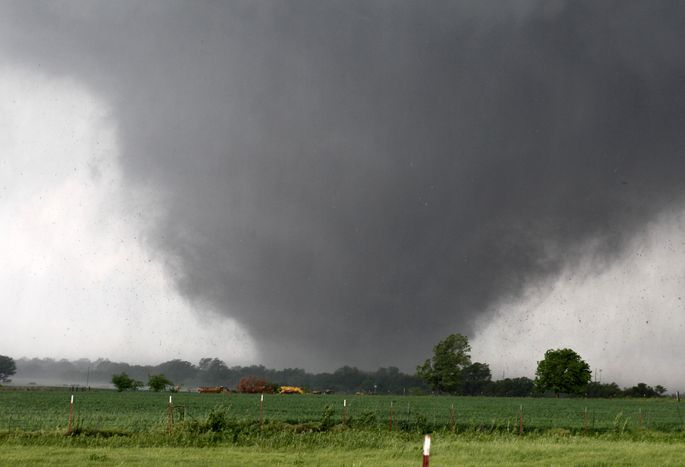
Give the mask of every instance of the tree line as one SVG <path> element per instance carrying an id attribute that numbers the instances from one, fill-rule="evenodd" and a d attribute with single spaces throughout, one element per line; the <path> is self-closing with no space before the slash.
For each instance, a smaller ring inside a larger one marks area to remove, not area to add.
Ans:
<path id="1" fill-rule="evenodd" d="M 343 366 L 332 372 L 311 373 L 299 368 L 269 369 L 262 365 L 240 366 L 228 366 L 219 358 L 203 358 L 196 364 L 180 359 L 171 360 L 155 365 L 135 365 L 103 359 L 91 360 L 18 359 L 16 364 L 12 358 L 0 355 L 0 383 L 9 381 L 9 377 L 19 371 L 23 378 L 48 379 L 59 380 L 71 385 L 83 386 L 113 384 L 120 389 L 136 389 L 146 385 L 154 390 L 184 387 L 207 386 L 222 386 L 233 389 L 246 379 L 255 378 L 272 385 L 301 387 L 311 391 L 376 394 L 401 394 L 416 395 L 429 393 L 474 396 L 524 397 L 551 394 L 556 395 L 596 397 L 657 397 L 666 393 L 666 388 L 660 385 L 652 387 L 644 383 L 622 389 L 615 383 L 592 382 L 590 366 L 572 349 L 549 349 L 538 364 L 535 379 L 524 377 L 493 380 L 488 363 L 471 362 L 468 338 L 460 334 L 453 334 L 436 344 L 433 350 L 433 356 L 417 367 L 415 375 L 404 373 L 396 367 L 382 367 L 374 371 L 365 371 L 353 366 Z"/>
<path id="2" fill-rule="evenodd" d="M 664 395 L 667 389 L 659 384 L 653 388 L 644 383 L 640 383 L 630 388 L 620 389 L 616 383 L 603 384 L 591 381 L 592 373 L 588 364 L 573 349 L 549 349 L 538 363 L 534 381 L 527 378 L 516 378 L 517 388 L 521 391 L 514 394 L 493 393 L 493 389 L 506 380 L 492 382 L 489 366 L 485 363 L 471 362 L 470 353 L 471 348 L 466 337 L 460 334 L 452 334 L 437 344 L 433 350 L 433 356 L 417 367 L 417 374 L 434 392 L 461 395 L 493 395 L 542 396 L 547 394 L 571 396 L 600 397 L 658 397 Z"/>
<path id="3" fill-rule="evenodd" d="M 92 361 L 85 359 L 74 361 L 48 359 L 17 359 L 17 367 L 22 379 L 48 379 L 59 380 L 71 385 L 95 385 L 112 383 L 112 377 L 123 374 L 132 380 L 132 385 L 136 387 L 144 386 L 151 376 L 162 375 L 173 384 L 186 388 L 200 386 L 223 386 L 234 389 L 243 378 L 256 377 L 278 385 L 303 387 L 312 390 L 329 390 L 334 392 L 349 393 L 359 392 L 385 394 L 421 394 L 430 390 L 418 376 L 405 374 L 396 367 L 382 367 L 374 371 L 365 371 L 353 366 L 343 366 L 332 372 L 312 373 L 300 368 L 270 369 L 262 365 L 238 366 L 229 366 L 220 358 L 203 358 L 196 364 L 180 359 L 171 360 L 155 365 L 134 365 L 102 359 Z"/>

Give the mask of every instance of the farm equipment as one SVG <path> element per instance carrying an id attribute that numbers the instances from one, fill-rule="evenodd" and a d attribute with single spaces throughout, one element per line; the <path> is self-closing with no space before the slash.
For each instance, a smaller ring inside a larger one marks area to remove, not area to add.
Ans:
<path id="1" fill-rule="evenodd" d="M 279 393 L 282 394 L 304 394 L 304 390 L 302 388 L 294 386 L 281 386 L 279 389 Z"/>

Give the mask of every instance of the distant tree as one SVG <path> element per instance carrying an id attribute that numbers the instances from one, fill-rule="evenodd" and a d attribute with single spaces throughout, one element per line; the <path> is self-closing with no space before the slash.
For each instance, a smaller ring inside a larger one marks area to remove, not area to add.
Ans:
<path id="1" fill-rule="evenodd" d="M 306 373 L 305 370 L 297 368 L 287 368 L 280 370 L 270 370 L 271 375 L 265 379 L 272 381 L 278 381 L 282 385 L 303 387 L 310 386 L 311 378 L 312 375 Z"/>
<path id="2" fill-rule="evenodd" d="M 518 378 L 506 378 L 502 380 L 494 381 L 486 386 L 485 391 L 487 395 L 502 397 L 527 397 L 532 395 L 535 390 L 535 382 L 529 378 L 523 377 Z"/>
<path id="3" fill-rule="evenodd" d="M 260 378 L 255 376 L 242 377 L 236 388 L 238 392 L 243 393 L 273 393 L 275 388 L 273 384 L 268 383 L 264 378 Z"/>
<path id="4" fill-rule="evenodd" d="M 645 383 L 640 382 L 635 386 L 625 389 L 623 393 L 627 397 L 657 397 L 661 395 L 656 389 L 649 386 Z M 665 393 L 665 388 L 661 387 L 664 391 Z"/>
<path id="5" fill-rule="evenodd" d="M 148 384 L 149 388 L 155 392 L 159 392 L 165 390 L 169 386 L 173 386 L 173 383 L 169 379 L 164 376 L 166 375 L 159 373 L 161 374 L 151 375 L 149 378 Z"/>
<path id="6" fill-rule="evenodd" d="M 592 382 L 587 385 L 585 392 L 587 397 L 610 398 L 619 397 L 623 395 L 623 392 L 617 384 L 613 382 L 611 383 L 606 383 Z"/>
<path id="7" fill-rule="evenodd" d="M 10 382 L 9 377 L 16 373 L 16 365 L 15 360 L 8 356 L 0 355 L 0 382 Z"/>
<path id="8" fill-rule="evenodd" d="M 348 366 L 346 365 L 335 370 L 330 377 L 330 387 L 335 390 L 341 392 L 364 392 L 372 390 L 374 382 L 372 378 L 369 374 L 353 366 Z"/>
<path id="9" fill-rule="evenodd" d="M 654 388 L 654 389 L 659 396 L 663 396 L 667 391 L 667 390 L 664 386 L 660 385 L 656 385 Z"/>
<path id="10" fill-rule="evenodd" d="M 417 366 L 417 376 L 424 380 L 433 390 L 450 393 L 457 393 L 461 387 L 462 379 L 462 370 L 471 364 L 469 352 L 470 348 L 467 337 L 460 334 L 452 334 L 436 345 L 433 350 L 433 355 L 432 359 L 427 359 L 423 365 Z"/>
<path id="11" fill-rule="evenodd" d="M 153 371 L 155 373 L 162 373 L 177 384 L 182 383 L 187 383 L 191 382 L 198 372 L 198 368 L 191 363 L 190 362 L 178 359 L 174 359 L 160 364 L 155 367 Z"/>
<path id="12" fill-rule="evenodd" d="M 476 362 L 463 368 L 461 373 L 462 385 L 460 392 L 464 395 L 482 395 L 491 381 L 491 372 L 488 364 Z"/>
<path id="13" fill-rule="evenodd" d="M 386 394 L 390 393 L 401 394 L 406 391 L 407 388 L 420 387 L 423 385 L 423 381 L 414 375 L 408 375 L 403 373 L 396 367 L 392 367 L 385 368 L 381 367 L 376 372 L 371 374 L 374 386 L 374 391 L 379 394 Z"/>
<path id="14" fill-rule="evenodd" d="M 129 389 L 132 380 L 127 374 L 122 372 L 123 373 L 112 375 L 111 382 L 116 388 L 118 392 L 122 392 L 125 390 Z"/>
<path id="15" fill-rule="evenodd" d="M 202 383 L 211 385 L 222 384 L 226 381 L 231 379 L 231 371 L 222 360 L 215 358 L 202 358 L 199 363 L 198 366 L 199 371 L 197 375 Z"/>
<path id="16" fill-rule="evenodd" d="M 112 383 L 116 388 L 119 393 L 125 390 L 136 390 L 144 385 L 141 381 L 130 378 L 126 373 L 122 372 L 123 373 L 112 375 Z"/>
<path id="17" fill-rule="evenodd" d="M 547 350 L 544 359 L 538 363 L 535 382 L 538 389 L 542 391 L 553 391 L 558 398 L 560 393 L 575 394 L 579 394 L 583 392 L 591 379 L 591 373 L 589 365 L 573 350 L 566 348 L 565 349 Z"/>

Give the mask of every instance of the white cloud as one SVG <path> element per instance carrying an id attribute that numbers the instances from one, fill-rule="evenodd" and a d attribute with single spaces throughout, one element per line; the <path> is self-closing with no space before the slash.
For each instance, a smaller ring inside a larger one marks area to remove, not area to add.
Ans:
<path id="1" fill-rule="evenodd" d="M 124 190 L 116 160 L 117 152 L 116 126 L 110 117 L 106 104 L 73 81 L 48 79 L 24 70 L 5 68 L 0 75 L 0 237 L 0 315 L 3 331 L 0 353 L 15 356 L 50 356 L 60 358 L 101 357 L 132 362 L 158 362 L 174 358 L 197 360 L 204 356 L 217 356 L 231 363 L 247 362 L 254 358 L 255 350 L 251 340 L 235 322 L 213 315 L 210 310 L 196 310 L 175 292 L 158 260 L 143 248 L 138 237 L 146 215 L 154 210 L 152 193 L 132 193 Z"/>
<path id="2" fill-rule="evenodd" d="M 533 376 L 537 362 L 548 348 L 570 347 L 575 350 L 600 374 L 603 382 L 615 381 L 625 386 L 643 382 L 651 385 L 662 384 L 671 390 L 685 387 L 681 359 L 685 350 L 685 212 L 665 214 L 634 239 L 621 257 L 607 265 L 588 256 L 578 267 L 566 270 L 553 281 L 531 287 L 522 300 L 501 307 L 495 319 L 482 325 L 472 341 L 473 355 L 477 360 L 490 362 L 494 376 Z"/>

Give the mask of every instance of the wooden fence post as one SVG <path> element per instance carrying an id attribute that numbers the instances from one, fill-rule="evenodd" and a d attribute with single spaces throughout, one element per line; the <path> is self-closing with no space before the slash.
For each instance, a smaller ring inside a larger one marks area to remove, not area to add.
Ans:
<path id="1" fill-rule="evenodd" d="M 455 430 L 456 421 L 454 403 L 452 403 L 450 407 L 450 417 L 449 421 L 451 430 L 453 433 Z"/>

